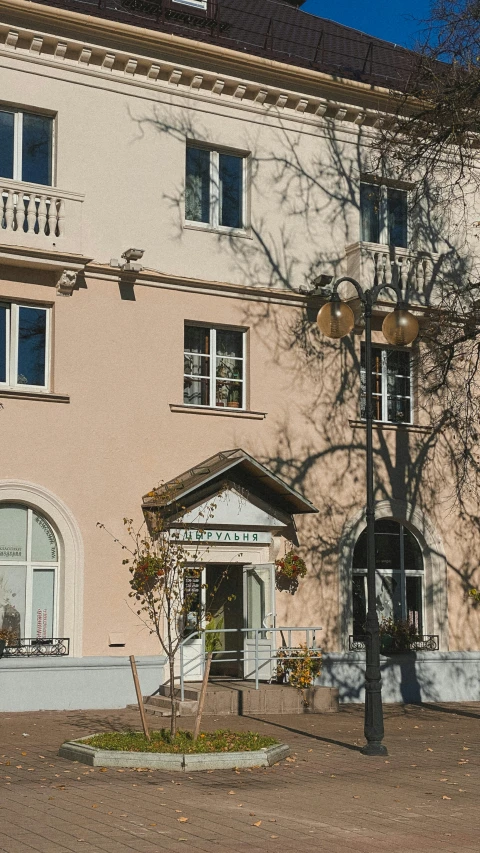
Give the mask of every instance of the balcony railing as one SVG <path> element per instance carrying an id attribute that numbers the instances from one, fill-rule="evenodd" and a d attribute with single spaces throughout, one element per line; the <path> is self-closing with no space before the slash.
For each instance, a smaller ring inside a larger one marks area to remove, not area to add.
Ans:
<path id="1" fill-rule="evenodd" d="M 69 650 L 70 638 L 21 638 L 12 645 L 6 646 L 3 652 L 3 658 L 21 657 L 65 656 L 69 654 Z"/>
<path id="2" fill-rule="evenodd" d="M 439 635 L 422 635 L 415 639 L 410 640 L 405 647 L 399 647 L 394 644 L 389 643 L 388 648 L 382 642 L 382 638 L 380 638 L 380 650 L 382 654 L 398 654 L 410 651 L 439 651 Z M 349 651 L 365 651 L 366 645 L 366 635 L 349 635 Z"/>
<path id="3" fill-rule="evenodd" d="M 426 252 L 417 252 L 402 248 L 363 242 L 357 242 L 346 247 L 347 269 L 347 274 L 360 281 L 365 285 L 388 284 L 393 284 L 400 288 L 405 294 L 408 290 L 410 300 L 416 297 L 423 303 L 433 284 L 435 269 L 438 262 L 438 255 Z M 385 295 L 388 299 L 388 290 Z"/>
<path id="4" fill-rule="evenodd" d="M 84 196 L 76 193 L 66 192 L 53 188 L 0 178 L 0 242 L 7 245 L 36 247 L 41 249 L 52 248 L 62 251 L 81 253 L 82 229 L 82 209 Z"/>

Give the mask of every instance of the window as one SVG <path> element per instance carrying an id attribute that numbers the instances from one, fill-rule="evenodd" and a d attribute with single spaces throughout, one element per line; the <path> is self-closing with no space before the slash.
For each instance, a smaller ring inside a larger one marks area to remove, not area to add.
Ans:
<path id="1" fill-rule="evenodd" d="M 207 0 L 173 0 L 173 2 L 179 4 L 188 6 L 193 7 L 200 10 L 207 10 Z"/>
<path id="2" fill-rule="evenodd" d="M 202 223 L 215 228 L 241 229 L 245 228 L 244 201 L 244 191 L 246 158 L 239 155 L 187 145 L 186 157 L 185 220 L 190 223 Z"/>
<path id="3" fill-rule="evenodd" d="M 378 614 L 380 619 L 389 618 L 406 621 L 413 626 L 419 634 L 423 634 L 424 618 L 423 610 L 424 602 L 424 569 L 422 552 L 419 543 L 409 529 L 390 519 L 382 519 L 375 522 L 376 589 Z M 367 532 L 365 528 L 355 546 L 353 560 L 352 592 L 353 604 L 353 636 L 362 636 L 365 632 L 367 604 Z"/>
<path id="4" fill-rule="evenodd" d="M 21 389 L 26 387 L 44 389 L 49 385 L 49 352 L 50 308 L 10 303 L 0 303 L 0 386 Z"/>
<path id="5" fill-rule="evenodd" d="M 245 385 L 245 332 L 223 329 L 209 328 L 191 325 L 185 325 L 184 358 L 184 403 L 197 406 L 240 408 L 246 408 Z"/>
<path id="6" fill-rule="evenodd" d="M 405 190 L 367 183 L 360 183 L 361 241 L 406 248 L 408 243 L 408 195 Z"/>
<path id="7" fill-rule="evenodd" d="M 26 182 L 52 186 L 52 155 L 53 119 L 42 115 L 0 108 L 0 177 Z"/>
<path id="8" fill-rule="evenodd" d="M 374 420 L 394 423 L 412 423 L 411 359 L 410 351 L 372 346 L 372 390 L 374 413 Z M 362 343 L 361 356 L 361 417 L 365 419 L 365 347 Z"/>
<path id="9" fill-rule="evenodd" d="M 2 504 L 0 508 L 0 629 L 10 632 L 18 638 L 53 639 L 56 631 L 55 609 L 59 553 L 57 540 L 54 531 L 46 519 L 31 508 L 16 504 Z"/>

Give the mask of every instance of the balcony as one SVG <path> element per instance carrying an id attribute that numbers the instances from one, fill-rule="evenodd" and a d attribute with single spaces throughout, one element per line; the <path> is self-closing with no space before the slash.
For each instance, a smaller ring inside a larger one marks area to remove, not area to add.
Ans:
<path id="1" fill-rule="evenodd" d="M 346 247 L 347 269 L 347 274 L 361 282 L 365 286 L 381 284 L 393 284 L 400 288 L 405 294 L 408 290 L 409 299 L 424 304 L 429 301 L 439 257 L 439 255 L 422 251 L 413 251 L 403 248 L 364 242 L 357 242 Z M 388 299 L 388 290 L 384 295 Z"/>
<path id="2" fill-rule="evenodd" d="M 24 247 L 42 250 L 53 250 L 59 252 L 80 254 L 82 250 L 82 212 L 84 196 L 80 194 L 34 184 L 0 178 L 0 243 L 7 246 Z"/>

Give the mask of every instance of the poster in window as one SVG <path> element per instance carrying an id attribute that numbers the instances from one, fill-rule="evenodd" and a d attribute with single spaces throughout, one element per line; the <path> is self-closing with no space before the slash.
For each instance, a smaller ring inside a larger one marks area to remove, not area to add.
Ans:
<path id="1" fill-rule="evenodd" d="M 11 565 L 13 566 L 0 566 L 0 629 L 11 633 L 18 638 L 24 636 L 25 614 L 26 576 L 26 566 Z"/>
<path id="2" fill-rule="evenodd" d="M 31 637 L 39 639 L 51 639 L 53 635 L 54 593 L 55 570 L 47 569 L 43 570 L 35 569 L 33 573 L 32 608 L 32 618 Z"/>

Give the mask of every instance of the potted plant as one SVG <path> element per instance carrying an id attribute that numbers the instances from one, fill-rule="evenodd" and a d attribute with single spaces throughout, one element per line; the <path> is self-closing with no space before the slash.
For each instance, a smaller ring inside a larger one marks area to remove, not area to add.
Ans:
<path id="1" fill-rule="evenodd" d="M 275 561 L 276 570 L 275 575 L 277 589 L 284 591 L 288 591 L 293 595 L 298 587 L 299 579 L 304 577 L 307 573 L 307 568 L 303 559 L 291 549 L 284 557 Z"/>
<path id="2" fill-rule="evenodd" d="M 232 385 L 229 389 L 229 393 L 227 405 L 229 407 L 240 408 L 240 387 Z"/>
<path id="3" fill-rule="evenodd" d="M 406 620 L 395 620 L 391 617 L 382 620 L 379 627 L 380 637 L 380 650 L 382 654 L 399 653 L 407 652 L 411 650 L 411 645 L 422 638 L 415 626 Z"/>
<path id="4" fill-rule="evenodd" d="M 13 646 L 18 645 L 18 637 L 15 633 L 10 630 L 6 629 L 0 629 L 0 658 L 4 655 L 5 649 L 9 646 Z"/>
<path id="5" fill-rule="evenodd" d="M 321 672 L 322 658 L 322 654 L 320 649 L 311 649 L 305 644 L 301 644 L 296 648 L 291 649 L 285 648 L 279 649 L 277 653 L 277 682 L 282 683 L 286 681 L 294 687 L 302 691 L 311 687 L 315 678 Z M 304 704 L 308 704 L 304 694 Z"/>

